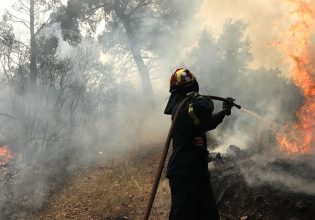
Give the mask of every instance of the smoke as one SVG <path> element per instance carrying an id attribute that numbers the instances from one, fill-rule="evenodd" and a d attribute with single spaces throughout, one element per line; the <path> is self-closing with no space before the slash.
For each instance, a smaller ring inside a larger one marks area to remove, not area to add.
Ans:
<path id="1" fill-rule="evenodd" d="M 100 58 L 101 52 L 99 44 L 90 39 L 83 39 L 80 44 L 73 46 L 63 39 L 60 24 L 53 24 L 43 30 L 42 35 L 38 36 L 39 48 L 56 51 L 48 59 L 46 55 L 38 56 L 39 62 L 40 82 L 35 89 L 25 89 L 22 94 L 19 88 L 4 84 L 1 89 L 0 102 L 1 115 L 0 142 L 4 144 L 8 144 L 14 158 L 1 175 L 1 197 L 0 206 L 1 212 L 0 219 L 13 219 L 24 218 L 29 214 L 29 210 L 37 210 L 43 206 L 53 189 L 64 182 L 77 169 L 95 162 L 100 156 L 98 152 L 103 152 L 102 158 L 106 159 L 114 152 L 121 152 L 142 144 L 150 145 L 160 141 L 166 136 L 168 120 L 159 113 L 163 111 L 163 105 L 155 110 L 150 110 L 142 101 L 143 95 L 127 82 L 117 82 L 113 67 L 101 62 Z M 22 205 L 25 209 L 17 211 L 16 208 Z M 52 70 L 55 75 L 50 76 Z"/>
<path id="2" fill-rule="evenodd" d="M 211 137 L 218 145 L 217 151 L 225 152 L 229 145 L 236 145 L 250 154 L 248 160 L 252 161 L 254 165 L 247 166 L 246 162 L 240 162 L 241 171 L 249 185 L 271 184 L 279 188 L 283 186 L 286 190 L 314 194 L 312 181 L 296 174 L 296 170 L 303 168 L 311 174 L 314 161 L 312 157 L 303 163 L 294 163 L 305 159 L 298 157 L 289 157 L 285 152 L 279 151 L 276 135 L 288 121 L 292 122 L 296 121 L 296 113 L 303 103 L 303 96 L 300 91 L 289 78 L 290 60 L 285 60 L 280 51 L 271 44 L 277 41 L 281 41 L 281 33 L 286 30 L 294 19 L 287 15 L 291 13 L 293 5 L 285 1 L 279 2 L 279 8 L 272 7 L 274 2 L 268 1 L 215 1 L 205 0 L 193 16 L 185 18 L 184 32 L 176 31 L 176 41 L 167 35 L 167 41 L 163 40 L 163 45 L 158 45 L 157 50 L 163 52 L 163 56 L 158 61 L 158 79 L 168 79 L 167 73 L 171 73 L 175 67 L 184 67 L 189 69 L 196 75 L 200 85 L 202 94 L 216 95 L 236 98 L 238 103 L 257 114 L 261 119 L 233 108 L 232 116 L 226 118 L 223 124 L 217 129 L 209 133 Z M 278 159 L 291 161 L 296 165 L 289 167 L 292 172 L 287 172 L 281 169 L 273 170 L 272 166 L 276 167 Z M 165 91 L 167 81 L 160 87 L 155 87 L 156 91 Z M 216 111 L 220 110 L 222 103 L 215 103 Z M 191 7 L 199 7 L 200 2 Z M 151 69 L 151 73 L 155 74 L 155 69 Z M 149 35 L 153 40 L 155 36 Z M 287 181 L 292 179 L 292 184 Z"/>
<path id="3" fill-rule="evenodd" d="M 251 67 L 256 68 L 262 66 L 269 68 L 280 68 L 286 75 L 287 73 L 289 63 L 284 61 L 282 55 L 276 48 L 271 46 L 270 44 L 279 38 L 280 33 L 285 30 L 285 27 L 291 22 L 287 15 L 291 13 L 292 7 L 287 1 L 277 1 L 277 7 L 274 7 L 274 1 L 270 0 L 255 0 L 251 1 L 241 0 L 231 2 L 227 0 L 220 1 L 212 0 L 205 0 L 201 9 L 198 15 L 200 21 L 204 27 L 209 27 L 217 34 L 221 33 L 224 22 L 228 18 L 235 20 L 241 20 L 248 24 L 246 32 L 252 44 L 251 51 L 255 58 L 251 64 Z"/>
<path id="4" fill-rule="evenodd" d="M 65 21 L 52 24 L 45 28 L 37 38 L 42 53 L 39 57 L 39 85 L 34 90 L 4 83 L 0 91 L 0 112 L 11 117 L 0 115 L 0 142 L 9 145 L 15 157 L 8 169 L 8 175 L 3 176 L 0 206 L 2 218 L 23 218 L 27 213 L 13 211 L 15 207 L 23 201 L 23 205 L 32 210 L 42 207 L 56 185 L 61 184 L 76 169 L 94 162 L 99 158 L 98 152 L 102 151 L 106 157 L 110 157 L 112 151 L 122 152 L 139 145 L 162 144 L 169 129 L 170 119 L 162 114 L 169 95 L 168 90 L 169 75 L 178 67 L 188 67 L 198 78 L 202 94 L 216 95 L 236 98 L 238 103 L 261 116 L 266 121 L 280 126 L 286 122 L 295 120 L 295 113 L 301 105 L 303 98 L 298 88 L 283 76 L 288 67 L 282 62 L 280 53 L 268 46 L 269 41 L 277 39 L 278 34 L 269 26 L 273 21 L 278 20 L 289 7 L 286 3 L 281 3 L 277 9 L 271 1 L 213 1 L 162 1 L 165 12 L 145 19 L 149 12 L 144 10 L 137 19 L 137 42 L 141 50 L 145 63 L 149 70 L 156 101 L 155 106 L 148 106 L 141 89 L 138 70 L 132 57 L 125 32 L 118 21 L 108 19 L 104 29 L 100 36 L 81 35 L 64 29 L 70 28 L 74 24 L 79 27 L 73 18 L 79 10 L 68 10 Z M 233 144 L 250 151 L 252 164 L 248 167 L 244 160 L 240 162 L 242 173 L 249 184 L 255 185 L 263 182 L 274 183 L 279 186 L 285 185 L 292 190 L 314 194 L 312 183 L 283 170 L 266 170 L 266 167 L 284 156 L 277 149 L 273 131 L 249 115 L 234 109 L 232 115 L 226 118 L 223 124 L 217 129 L 210 132 L 211 137 L 219 144 L 220 149 L 226 149 L 228 145 Z M 81 39 L 80 43 L 74 43 L 69 40 L 74 34 L 76 40 Z M 215 102 L 216 111 L 221 110 L 221 103 Z M 311 164 L 315 160 L 309 159 L 306 164 Z M 291 185 L 287 184 L 289 180 L 293 181 Z"/>
<path id="5" fill-rule="evenodd" d="M 280 151 L 275 137 L 287 122 L 296 122 L 296 113 L 302 105 L 304 98 L 301 91 L 284 75 L 289 76 L 290 60 L 285 60 L 280 51 L 275 47 L 270 46 L 272 42 L 282 41 L 282 35 L 295 21 L 296 17 L 292 15 L 292 5 L 286 1 L 279 2 L 279 6 L 282 10 L 275 9 L 269 1 L 253 1 L 249 2 L 241 1 L 230 2 L 224 1 L 204 1 L 203 7 L 199 14 L 199 18 L 203 21 L 204 27 L 210 27 L 212 31 L 205 31 L 200 35 L 199 42 L 192 51 L 191 56 L 195 60 L 191 63 L 197 71 L 202 73 L 202 82 L 208 84 L 202 88 L 204 92 L 228 96 L 232 94 L 242 106 L 255 112 L 255 116 L 234 111 L 232 116 L 218 129 L 212 132 L 212 136 L 217 137 L 220 146 L 216 150 L 224 153 L 230 144 L 235 144 L 247 151 L 250 156 L 244 161 L 239 162 L 242 174 L 249 185 L 269 184 L 278 189 L 314 194 L 314 184 L 312 178 L 306 178 L 299 173 L 304 172 L 311 177 L 314 170 L 314 158 L 313 151 L 307 160 L 299 155 L 287 155 L 284 151 Z M 233 20 L 225 20 L 228 16 Z M 283 165 L 286 169 L 280 169 Z M 211 61 L 210 57 L 215 57 Z"/>
<path id="6" fill-rule="evenodd" d="M 269 185 L 279 190 L 284 191 L 288 191 L 314 195 L 315 192 L 314 187 L 314 160 L 313 155 L 303 156 L 297 156 L 289 158 L 285 155 L 280 155 L 275 151 L 271 152 L 269 151 L 259 154 L 261 155 L 255 154 L 251 158 L 241 161 L 238 163 L 241 169 L 241 172 L 248 184 L 254 186 Z"/>

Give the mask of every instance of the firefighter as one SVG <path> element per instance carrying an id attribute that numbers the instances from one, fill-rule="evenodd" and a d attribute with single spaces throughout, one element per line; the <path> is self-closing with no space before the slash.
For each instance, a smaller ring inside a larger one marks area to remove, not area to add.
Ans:
<path id="1" fill-rule="evenodd" d="M 188 96 L 189 98 L 187 102 L 182 109 L 177 119 L 172 136 L 173 146 L 173 151 L 168 163 L 166 176 L 169 180 L 169 184 L 171 189 L 171 210 L 169 216 L 169 220 L 215 220 L 220 219 L 217 208 L 210 181 L 210 174 L 208 168 L 208 157 L 207 142 L 205 132 L 216 128 L 219 124 L 223 122 L 224 117 L 231 114 L 232 105 L 228 102 L 223 102 L 223 110 L 213 115 L 214 106 L 213 101 L 198 94 L 199 90 L 199 85 L 194 75 L 187 69 L 180 68 L 173 73 L 170 80 L 170 97 L 166 107 L 164 113 L 172 116 L 172 120 L 179 105 L 183 99 Z"/>

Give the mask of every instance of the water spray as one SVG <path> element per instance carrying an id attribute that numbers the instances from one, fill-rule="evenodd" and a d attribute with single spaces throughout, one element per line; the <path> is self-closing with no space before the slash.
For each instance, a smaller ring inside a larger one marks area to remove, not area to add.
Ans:
<path id="1" fill-rule="evenodd" d="M 278 126 L 273 123 L 266 121 L 266 119 L 265 119 L 256 113 L 247 109 L 243 107 L 241 110 L 246 113 L 253 117 L 262 124 L 264 125 L 271 130 L 276 134 L 278 134 L 279 130 Z"/>

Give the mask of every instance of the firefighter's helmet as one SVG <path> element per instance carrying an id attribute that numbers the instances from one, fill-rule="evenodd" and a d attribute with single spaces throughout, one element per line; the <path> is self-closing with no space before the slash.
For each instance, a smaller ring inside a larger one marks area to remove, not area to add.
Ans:
<path id="1" fill-rule="evenodd" d="M 172 93 L 174 92 L 179 93 L 185 94 L 192 91 L 199 92 L 199 86 L 195 76 L 187 69 L 182 68 L 178 68 L 172 75 L 170 81 L 170 88 L 169 92 Z"/>

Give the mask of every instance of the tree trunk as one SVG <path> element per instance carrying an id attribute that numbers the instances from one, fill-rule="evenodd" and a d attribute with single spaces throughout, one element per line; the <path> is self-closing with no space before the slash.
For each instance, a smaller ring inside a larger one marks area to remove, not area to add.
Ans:
<path id="1" fill-rule="evenodd" d="M 30 76 L 31 84 L 36 85 L 37 75 L 37 51 L 35 36 L 35 31 L 34 12 L 34 1 L 36 0 L 30 0 L 30 40 L 31 41 L 30 48 Z"/>
<path id="2" fill-rule="evenodd" d="M 150 104 L 154 105 L 155 101 L 152 87 L 151 82 L 149 71 L 143 60 L 140 49 L 139 48 L 135 38 L 135 35 L 132 29 L 130 21 L 125 15 L 125 14 L 118 9 L 114 9 L 117 16 L 118 16 L 122 23 L 125 29 L 129 43 L 130 49 L 137 67 L 140 74 L 142 85 L 143 90 L 145 97 Z"/>

